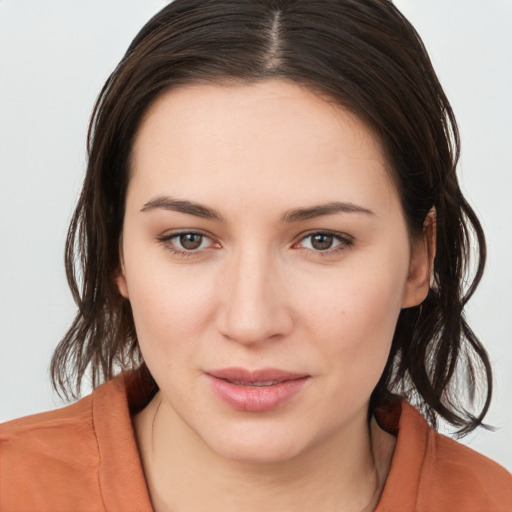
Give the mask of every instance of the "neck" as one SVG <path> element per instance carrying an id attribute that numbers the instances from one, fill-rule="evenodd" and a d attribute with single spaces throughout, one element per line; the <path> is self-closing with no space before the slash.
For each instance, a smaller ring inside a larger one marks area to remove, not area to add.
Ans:
<path id="1" fill-rule="evenodd" d="M 149 405 L 134 418 L 134 425 L 148 487 L 155 511 L 187 510 L 217 512 L 268 510 L 271 503 L 273 510 L 313 510 L 321 512 L 360 511 L 366 512 L 374 510 L 386 479 L 394 446 L 394 438 L 380 429 L 373 419 L 369 429 L 365 411 L 341 431 L 327 437 L 313 447 L 288 460 L 265 463 L 254 463 L 229 459 L 216 454 L 175 414 L 158 393 Z"/>

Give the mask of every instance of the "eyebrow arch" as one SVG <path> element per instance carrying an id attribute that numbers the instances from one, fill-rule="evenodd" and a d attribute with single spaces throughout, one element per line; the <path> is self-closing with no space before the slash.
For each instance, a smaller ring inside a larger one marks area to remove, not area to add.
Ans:
<path id="1" fill-rule="evenodd" d="M 374 216 L 374 212 L 368 209 L 350 202 L 331 202 L 306 208 L 297 208 L 289 210 L 283 214 L 281 221 L 288 223 L 298 222 L 322 216 L 331 215 L 338 213 L 361 213 Z M 224 218 L 216 211 L 201 204 L 186 200 L 180 200 L 165 196 L 158 196 L 144 204 L 139 212 L 145 212 L 160 209 L 179 212 L 211 220 L 223 222 Z"/>
<path id="2" fill-rule="evenodd" d="M 286 211 L 281 220 L 288 223 L 302 221 L 322 216 L 335 214 L 338 213 L 360 213 L 370 215 L 375 215 L 374 212 L 368 209 L 350 202 L 332 202 L 324 204 L 318 205 L 306 208 L 298 208 Z"/>
<path id="3" fill-rule="evenodd" d="M 160 209 L 179 212 L 203 218 L 222 222 L 224 219 L 219 213 L 214 210 L 200 204 L 185 200 L 180 200 L 165 196 L 159 196 L 145 203 L 139 212 L 145 212 L 157 209 Z"/>

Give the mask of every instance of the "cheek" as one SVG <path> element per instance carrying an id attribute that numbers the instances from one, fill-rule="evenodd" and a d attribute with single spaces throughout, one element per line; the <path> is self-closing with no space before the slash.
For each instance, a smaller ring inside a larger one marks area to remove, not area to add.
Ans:
<path id="1" fill-rule="evenodd" d="M 388 357 L 398 317 L 401 310 L 402 292 L 405 281 L 405 272 L 402 266 L 386 267 L 386 271 L 372 273 L 371 266 L 361 265 L 360 270 L 352 266 L 347 274 L 340 272 L 337 276 L 325 281 L 323 286 L 308 287 L 308 293 L 303 295 L 301 309 L 304 313 L 305 325 L 308 330 L 305 336 L 317 340 L 318 348 L 327 360 L 330 373 L 339 376 L 339 383 L 349 389 L 366 387 L 370 393 L 380 377 Z"/>
<path id="2" fill-rule="evenodd" d="M 181 353 L 184 349 L 192 352 L 199 339 L 199 335 L 211 321 L 215 298 L 215 288 L 209 275 L 199 276 L 192 268 L 174 267 L 167 262 L 155 260 L 151 261 L 141 258 L 126 265 L 127 285 L 140 347 L 146 360 L 153 358 L 170 363 L 174 357 L 165 357 Z"/>
<path id="3" fill-rule="evenodd" d="M 379 271 L 375 271 L 375 266 L 361 265 L 359 269 L 353 265 L 345 270 L 328 275 L 321 281 L 317 280 L 304 288 L 300 296 L 300 308 L 310 319 L 310 323 L 318 328 L 335 333 L 348 335 L 355 340 L 372 332 L 376 334 L 393 332 L 401 307 L 403 292 L 405 284 L 405 267 L 392 269 L 388 266 Z"/>

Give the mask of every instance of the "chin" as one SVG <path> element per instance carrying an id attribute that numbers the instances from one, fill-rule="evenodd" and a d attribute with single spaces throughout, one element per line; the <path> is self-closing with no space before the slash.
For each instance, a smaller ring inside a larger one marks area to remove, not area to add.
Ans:
<path id="1" fill-rule="evenodd" d="M 219 446 L 216 450 L 217 455 L 237 462 L 251 464 L 274 464 L 289 461 L 301 453 L 300 449 L 292 447 L 286 447 L 273 445 L 269 446 L 263 446 L 251 444 L 239 443 L 228 446 Z"/>
<path id="2" fill-rule="evenodd" d="M 226 429 L 216 437 L 215 432 L 209 432 L 203 439 L 212 451 L 224 458 L 243 463 L 266 464 L 284 462 L 292 459 L 307 450 L 309 443 L 296 433 L 293 433 L 283 425 L 279 426 L 273 425 L 271 429 L 261 425 L 254 425 L 249 428 L 242 427 L 230 430 Z"/>

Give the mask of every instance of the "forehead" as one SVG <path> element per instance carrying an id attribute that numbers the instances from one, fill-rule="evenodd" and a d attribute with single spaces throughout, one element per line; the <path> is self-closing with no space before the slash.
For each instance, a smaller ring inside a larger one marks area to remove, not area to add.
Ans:
<path id="1" fill-rule="evenodd" d="M 132 163 L 132 180 L 149 194 L 193 194 L 196 199 L 208 199 L 208 193 L 224 196 L 230 193 L 238 194 L 242 188 L 270 197 L 291 197 L 293 191 L 297 201 L 325 200 L 325 194 L 363 191 L 366 185 L 366 192 L 393 191 L 386 159 L 379 140 L 357 116 L 297 85 L 285 81 L 271 80 L 251 85 L 221 85 L 205 84 L 186 86 L 168 91 L 158 98 L 149 109 L 141 123 L 133 148 Z"/>

